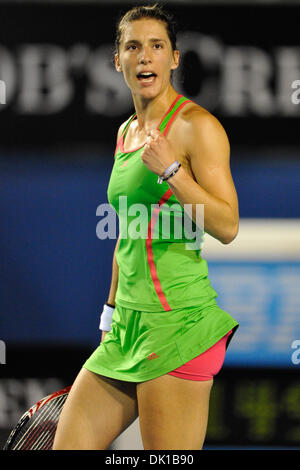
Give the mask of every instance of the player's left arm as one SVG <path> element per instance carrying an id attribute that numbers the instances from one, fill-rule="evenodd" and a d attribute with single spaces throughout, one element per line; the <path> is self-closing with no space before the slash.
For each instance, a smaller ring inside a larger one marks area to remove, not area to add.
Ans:
<path id="1" fill-rule="evenodd" d="M 195 215 L 195 204 L 204 204 L 204 228 L 206 232 L 226 245 L 235 239 L 239 228 L 239 212 L 237 195 L 230 168 L 230 147 L 227 135 L 221 123 L 211 114 L 207 110 L 193 109 L 185 127 L 184 140 L 186 153 L 194 179 L 182 168 L 167 182 L 177 198 L 181 203 L 193 203 L 193 215 Z"/>

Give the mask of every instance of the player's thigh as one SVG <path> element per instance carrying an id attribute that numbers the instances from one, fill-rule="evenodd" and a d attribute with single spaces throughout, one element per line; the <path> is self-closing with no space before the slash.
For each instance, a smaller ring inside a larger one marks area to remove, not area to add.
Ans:
<path id="1" fill-rule="evenodd" d="M 169 449 L 190 449 L 198 450 L 202 449 L 207 427 L 210 392 L 214 380 L 202 381 L 194 381 L 183 379 L 166 374 L 149 381 L 143 382 L 137 385 L 137 391 L 140 427 L 144 448 L 149 450 L 160 449 L 164 450 Z"/>
<path id="2" fill-rule="evenodd" d="M 78 375 L 71 389 L 60 416 L 54 442 L 53 450 L 60 450 L 83 449 L 87 450 L 96 449 L 107 449 L 113 440 L 135 420 L 138 415 L 136 389 L 136 383 L 125 382 L 101 376 L 83 368 Z"/>

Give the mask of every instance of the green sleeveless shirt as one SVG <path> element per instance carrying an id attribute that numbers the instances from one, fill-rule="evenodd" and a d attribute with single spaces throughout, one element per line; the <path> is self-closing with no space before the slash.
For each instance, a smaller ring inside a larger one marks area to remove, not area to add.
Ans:
<path id="1" fill-rule="evenodd" d="M 229 313 L 219 307 L 215 298 L 217 294 L 210 284 L 206 262 L 201 256 L 204 231 L 201 231 L 202 238 L 196 240 L 196 246 L 184 230 L 179 234 L 183 224 L 183 208 L 172 192 L 167 182 L 157 183 L 159 177 L 145 166 L 141 158 L 143 147 L 124 152 L 124 140 L 130 124 L 135 117 L 134 114 L 127 122 L 116 148 L 114 164 L 107 192 L 110 204 L 114 207 L 119 217 L 120 241 L 116 255 L 119 268 L 119 277 L 116 295 L 116 307 L 113 314 L 111 328 L 103 340 L 84 364 L 85 368 L 101 375 L 132 382 L 139 382 L 149 380 L 172 371 L 207 350 L 231 330 L 233 331 L 227 342 L 226 348 L 239 325 Z M 184 105 L 190 101 L 179 94 L 157 128 L 165 135 L 176 115 Z M 163 225 L 165 216 L 169 216 L 169 226 Z"/>
<path id="2" fill-rule="evenodd" d="M 207 261 L 201 257 L 201 250 L 205 231 L 197 229 L 195 222 L 190 219 L 190 226 L 184 216 L 184 209 L 169 187 L 167 180 L 158 185 L 158 176 L 147 168 L 141 157 L 145 145 L 129 151 L 124 151 L 124 141 L 131 122 L 137 117 L 134 113 L 127 122 L 116 147 L 114 163 L 107 191 L 108 201 L 118 214 L 120 241 L 116 256 L 119 269 L 118 286 L 115 299 L 116 305 L 146 312 L 159 312 L 198 305 L 219 295 L 212 287 L 208 275 Z M 179 94 L 162 119 L 158 127 L 162 134 L 166 135 L 177 113 L 191 100 Z"/>

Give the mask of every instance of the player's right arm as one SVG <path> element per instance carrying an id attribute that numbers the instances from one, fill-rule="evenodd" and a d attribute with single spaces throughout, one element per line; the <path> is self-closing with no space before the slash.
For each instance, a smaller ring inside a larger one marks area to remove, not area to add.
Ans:
<path id="1" fill-rule="evenodd" d="M 116 253 L 118 249 L 120 236 L 119 236 L 116 243 L 113 256 L 112 267 L 112 275 L 109 293 L 107 301 L 108 304 L 116 306 L 115 305 L 115 298 L 118 285 L 119 271 L 119 269 L 118 264 L 116 258 Z M 117 143 L 118 143 L 122 133 L 124 127 L 127 121 L 120 126 L 120 127 L 118 131 L 117 138 Z M 107 332 L 108 331 L 102 331 L 102 336 L 101 340 L 103 341 Z"/>
<path id="2" fill-rule="evenodd" d="M 115 247 L 113 258 L 112 267 L 112 275 L 110 288 L 107 303 L 111 305 L 115 306 L 115 297 L 118 285 L 119 271 L 119 269 L 118 264 L 116 258 L 116 253 L 118 249 L 119 243 L 119 236 L 118 238 Z M 102 335 L 101 340 L 103 341 L 107 332 L 108 331 L 102 331 Z"/>

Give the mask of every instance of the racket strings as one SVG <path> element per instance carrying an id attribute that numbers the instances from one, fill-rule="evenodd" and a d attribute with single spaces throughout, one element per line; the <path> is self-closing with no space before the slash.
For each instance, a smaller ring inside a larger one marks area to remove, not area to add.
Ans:
<path id="1" fill-rule="evenodd" d="M 53 413 L 48 423 L 44 423 L 44 427 L 40 435 L 31 448 L 33 450 L 46 450 L 52 448 L 52 446 L 56 430 L 58 419 L 63 405 L 66 397 L 60 397 L 57 403 L 57 406 L 53 409 Z"/>
<path id="2" fill-rule="evenodd" d="M 18 441 L 11 447 L 16 450 L 38 450 L 42 449 L 45 450 L 52 447 L 54 437 L 59 416 L 63 405 L 68 395 L 64 394 L 64 395 L 57 397 L 49 402 L 37 412 L 37 415 L 34 415 L 24 427 L 23 431 Z"/>
<path id="3" fill-rule="evenodd" d="M 52 420 L 52 413 L 51 415 L 38 418 L 40 422 L 39 423 L 37 419 L 36 427 L 31 434 L 29 429 L 23 437 L 23 441 L 25 440 L 22 446 L 21 445 L 22 450 L 28 450 L 39 449 L 39 443 L 40 439 L 44 436 L 49 436 L 49 433 L 54 426 L 53 434 L 54 434 L 56 427 Z M 51 433 L 50 436 L 51 438 Z"/>
<path id="4" fill-rule="evenodd" d="M 45 438 L 48 442 L 51 441 L 48 445 L 52 444 L 55 432 L 59 414 L 66 397 L 64 396 L 59 398 L 48 404 L 39 414 L 39 416 L 35 418 L 34 422 L 30 425 L 28 429 L 24 435 L 20 444 L 20 448 L 25 450 L 36 449 L 40 449 L 42 444 Z"/>

